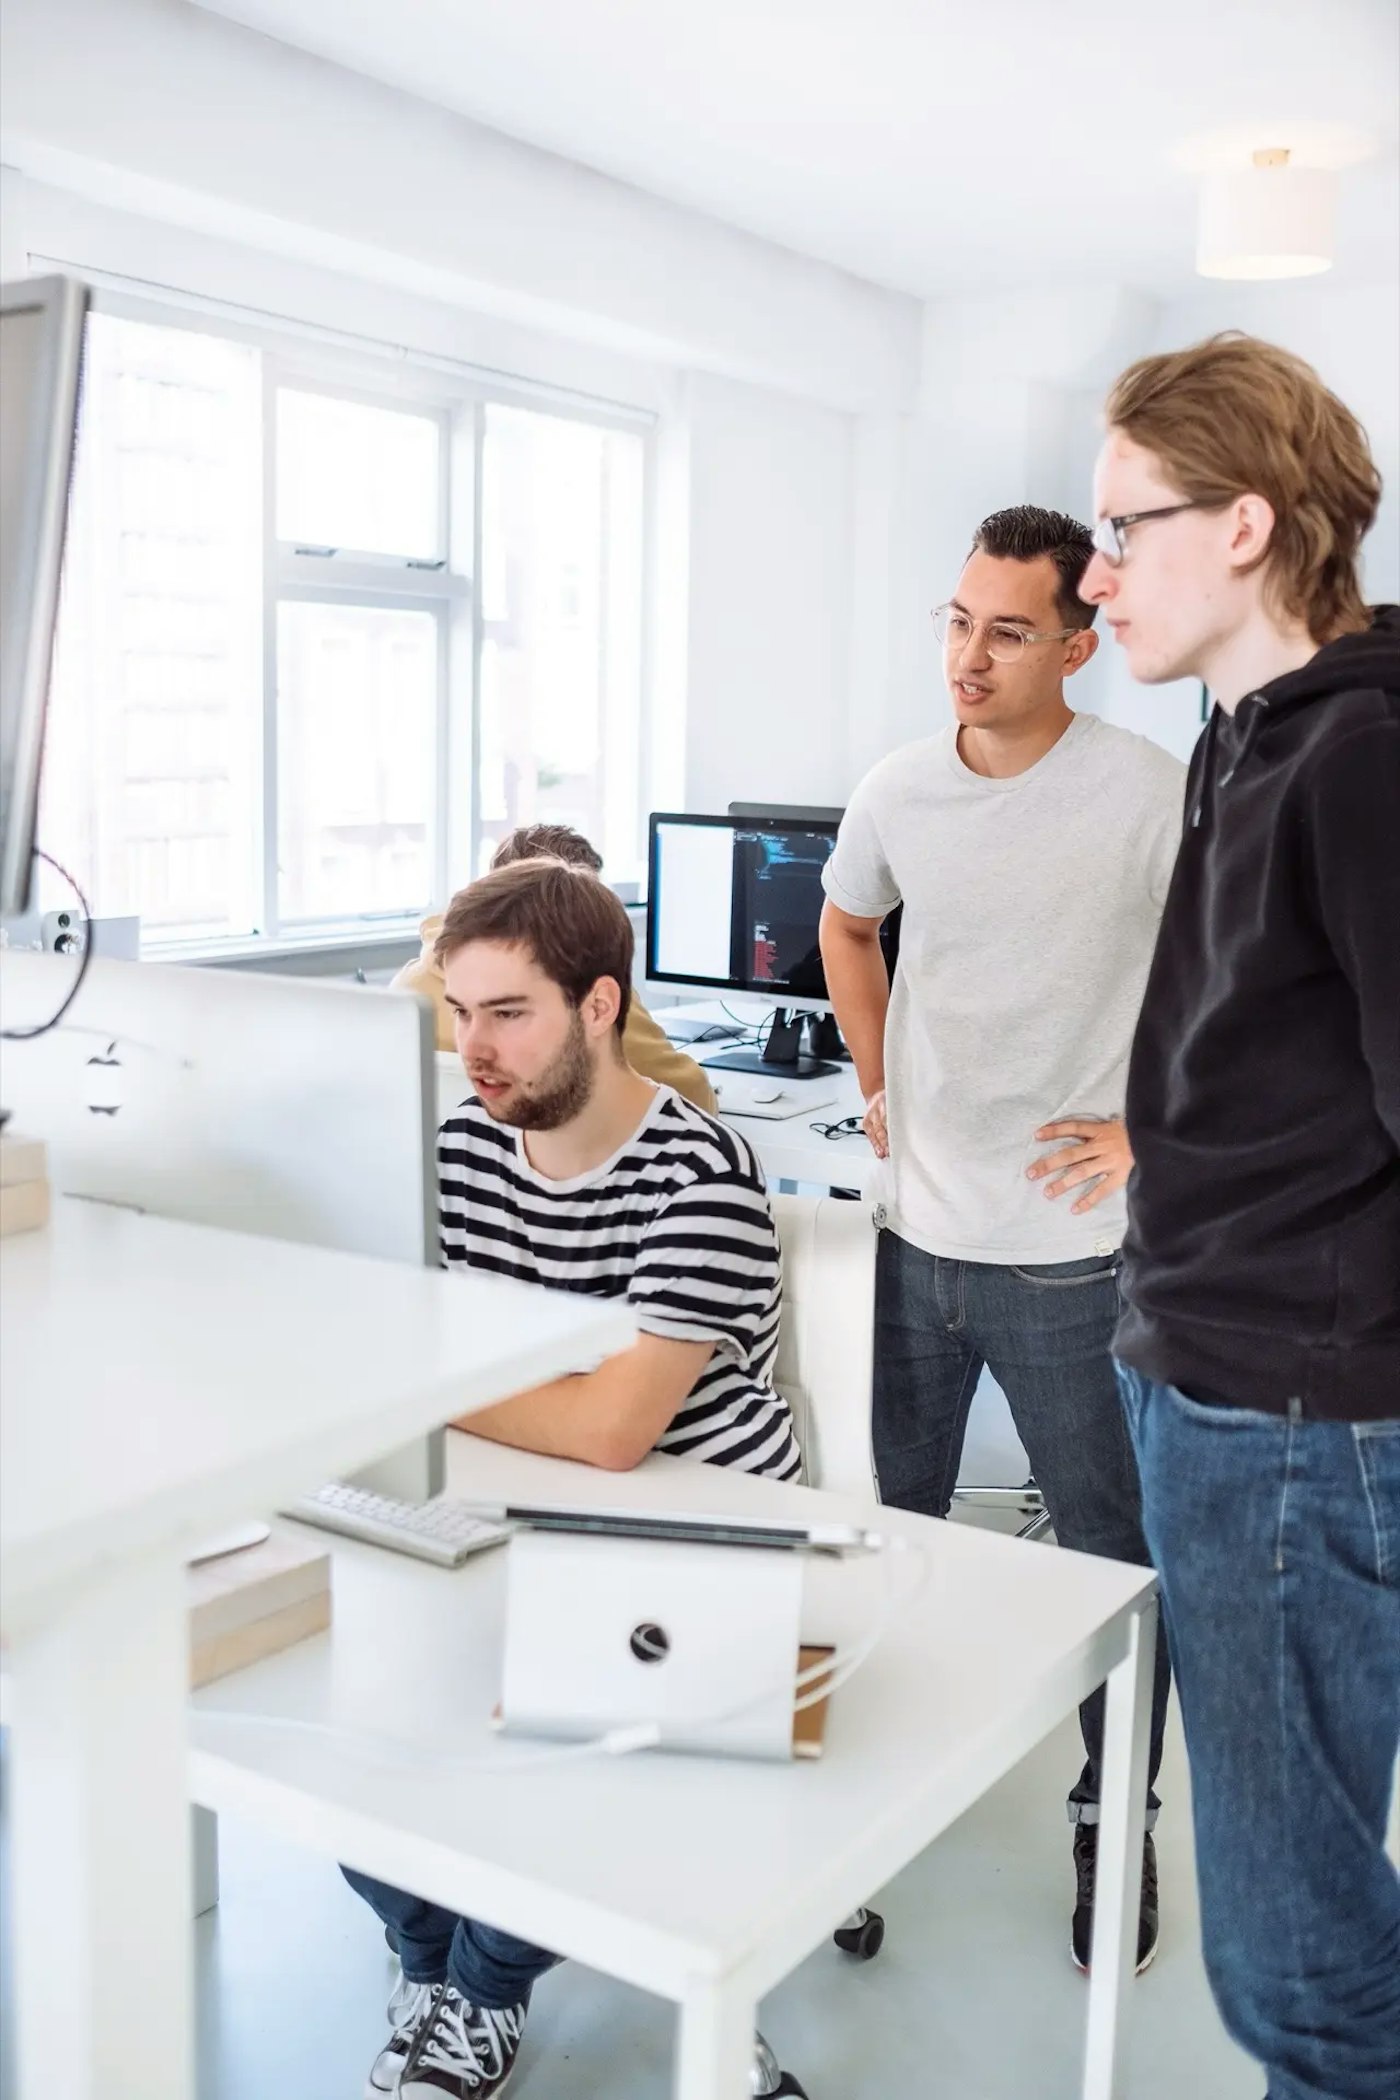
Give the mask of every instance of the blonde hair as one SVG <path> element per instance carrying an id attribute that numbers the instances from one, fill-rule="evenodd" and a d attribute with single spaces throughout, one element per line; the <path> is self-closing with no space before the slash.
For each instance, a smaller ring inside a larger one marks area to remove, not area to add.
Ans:
<path id="1" fill-rule="evenodd" d="M 1276 610 L 1303 623 L 1318 644 L 1366 627 L 1369 618 L 1357 573 L 1361 542 L 1376 518 L 1382 485 L 1363 426 L 1306 362 L 1273 344 L 1228 331 L 1186 349 L 1141 360 L 1121 375 L 1108 397 L 1107 422 L 1157 458 L 1171 482 L 1193 503 L 1205 508 L 1222 507 L 1245 493 L 1265 497 L 1274 511 L 1274 528 L 1263 556 L 1269 593 Z"/>

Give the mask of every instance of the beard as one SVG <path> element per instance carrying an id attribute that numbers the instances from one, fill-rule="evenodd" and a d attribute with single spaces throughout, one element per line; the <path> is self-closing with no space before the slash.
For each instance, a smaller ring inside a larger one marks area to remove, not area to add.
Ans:
<path id="1" fill-rule="evenodd" d="M 576 1011 L 571 1017 L 568 1034 L 560 1052 L 534 1081 L 516 1083 L 496 1103 L 477 1095 L 494 1121 L 522 1131 L 551 1131 L 562 1127 L 579 1115 L 591 1099 L 595 1082 L 594 1069 L 580 1015 Z"/>

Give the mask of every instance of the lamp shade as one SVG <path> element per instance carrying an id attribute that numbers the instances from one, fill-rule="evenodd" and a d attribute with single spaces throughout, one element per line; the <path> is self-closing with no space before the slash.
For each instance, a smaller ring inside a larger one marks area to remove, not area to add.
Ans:
<path id="1" fill-rule="evenodd" d="M 1333 260 L 1337 180 L 1334 169 L 1292 166 L 1282 152 L 1256 154 L 1253 165 L 1210 173 L 1202 181 L 1197 259 L 1197 272 L 1206 277 L 1240 280 L 1261 280 L 1308 276 L 1328 270 Z"/>

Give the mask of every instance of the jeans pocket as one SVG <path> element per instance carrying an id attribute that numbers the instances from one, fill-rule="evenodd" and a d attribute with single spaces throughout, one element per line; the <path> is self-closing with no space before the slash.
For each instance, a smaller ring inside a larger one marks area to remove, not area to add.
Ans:
<path id="1" fill-rule="evenodd" d="M 1012 1266 L 1009 1273 L 1019 1281 L 1040 1289 L 1057 1290 L 1074 1288 L 1105 1281 L 1116 1282 L 1122 1265 L 1121 1250 L 1106 1256 L 1097 1255 L 1057 1264 L 1029 1267 Z"/>
<path id="2" fill-rule="evenodd" d="M 1223 1403 L 1198 1399 L 1174 1384 L 1159 1384 L 1152 1385 L 1151 1391 L 1187 1418 L 1198 1423 L 1208 1423 L 1216 1427 L 1231 1427 L 1242 1430 L 1254 1428 L 1275 1434 L 1286 1425 L 1286 1417 L 1260 1409 L 1242 1408 Z"/>

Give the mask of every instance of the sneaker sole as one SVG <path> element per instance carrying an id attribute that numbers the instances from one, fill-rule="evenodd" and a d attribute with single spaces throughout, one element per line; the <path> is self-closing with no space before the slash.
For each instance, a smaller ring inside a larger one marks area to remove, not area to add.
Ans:
<path id="1" fill-rule="evenodd" d="M 519 2056 L 518 2054 L 503 2078 L 493 2090 L 492 2100 L 498 2100 L 498 2096 L 504 2093 L 514 2078 L 519 2066 Z"/>
<path id="2" fill-rule="evenodd" d="M 1134 1976 L 1142 1976 L 1153 1965 L 1158 1953 L 1159 1942 L 1154 1942 L 1148 1953 L 1135 1967 Z M 1081 1961 L 1071 1942 L 1071 1962 L 1078 1972 L 1086 1976 L 1091 1972 L 1089 1963 Z"/>

